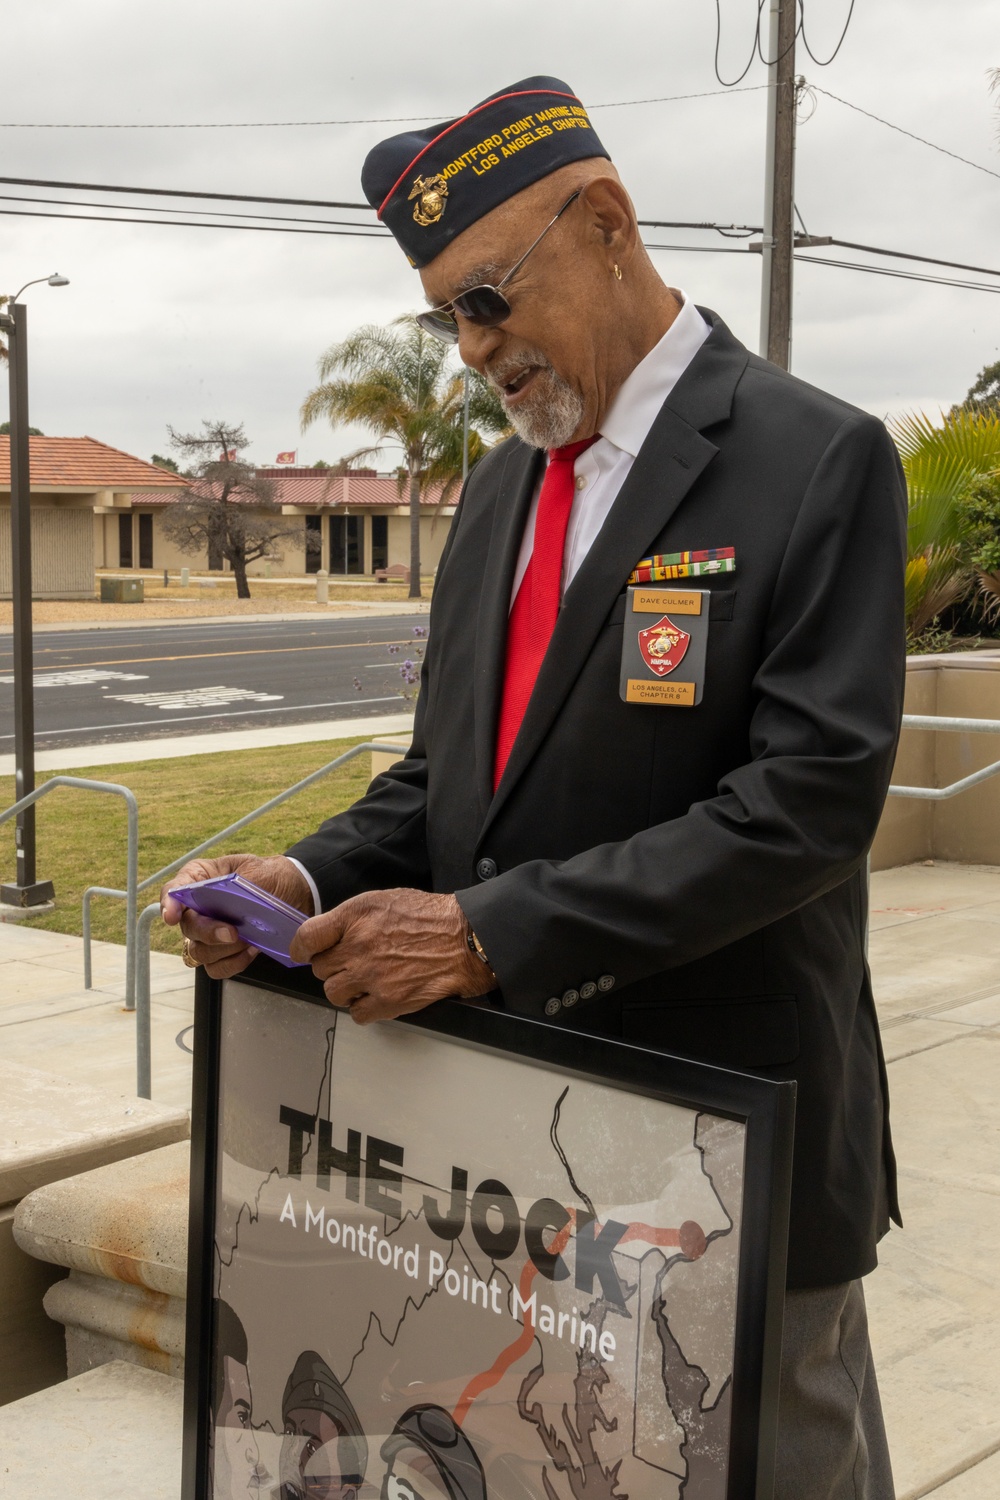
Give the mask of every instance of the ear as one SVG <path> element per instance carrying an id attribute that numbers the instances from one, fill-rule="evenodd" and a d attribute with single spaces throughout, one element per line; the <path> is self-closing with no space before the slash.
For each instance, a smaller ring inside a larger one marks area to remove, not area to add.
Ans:
<path id="1" fill-rule="evenodd" d="M 603 176 L 591 180 L 582 191 L 581 197 L 589 217 L 589 232 L 611 270 L 614 264 L 625 265 L 633 256 L 639 237 L 634 208 L 624 187 L 616 177 Z"/>

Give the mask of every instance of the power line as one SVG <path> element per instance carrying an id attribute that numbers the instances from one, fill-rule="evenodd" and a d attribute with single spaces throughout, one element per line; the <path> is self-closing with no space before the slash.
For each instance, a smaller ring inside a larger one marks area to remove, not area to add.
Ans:
<path id="1" fill-rule="evenodd" d="M 822 61 L 816 57 L 809 44 L 806 31 L 805 8 L 805 0 L 799 0 L 801 11 L 800 33 L 805 50 L 811 59 L 817 66 L 824 67 L 829 66 L 836 58 L 846 38 L 853 16 L 856 0 L 851 0 L 846 20 L 840 37 L 833 51 L 828 59 Z"/>
<path id="2" fill-rule="evenodd" d="M 141 187 L 0 176 L 0 184 L 86 191 L 111 192 L 144 196 L 161 196 L 218 201 L 259 203 L 331 209 L 373 211 L 368 203 L 356 203 L 337 201 L 313 200 L 191 190 L 178 190 L 149 187 Z"/>
<path id="3" fill-rule="evenodd" d="M 232 230 L 329 236 L 351 238 L 369 237 L 391 239 L 390 233 L 378 229 L 361 226 L 354 230 L 337 228 L 323 229 L 296 228 L 279 225 L 272 227 L 259 224 L 219 223 L 175 219 L 169 220 L 118 215 L 51 213 L 33 210 L 0 209 L 0 215 L 7 216 L 52 218 L 56 219 L 141 224 L 163 227 L 193 227 L 201 229 Z"/>
<path id="4" fill-rule="evenodd" d="M 419 123 L 436 120 L 436 115 L 402 117 L 363 117 L 332 120 L 237 121 L 189 122 L 46 122 L 0 121 L 0 129 L 103 130 L 248 129 L 283 128 L 311 128 L 393 123 Z M 628 107 L 667 102 L 679 102 L 734 93 L 759 91 L 768 85 L 755 85 L 740 89 L 731 87 L 677 95 L 604 102 L 587 106 L 589 110 Z"/>
<path id="5" fill-rule="evenodd" d="M 937 258 L 906 252 L 901 252 L 832 238 L 830 243 L 841 248 L 849 248 L 864 252 L 936 265 L 983 274 L 1000 276 L 1000 271 L 963 263 L 957 263 Z"/>
<path id="6" fill-rule="evenodd" d="M 1000 178 L 1000 173 L 964 157 L 883 118 L 814 84 L 809 84 L 814 90 L 856 112 L 959 162 L 992 176 Z"/>
<path id="7" fill-rule="evenodd" d="M 274 223 L 300 223 L 356 229 L 363 229 L 365 225 L 351 221 L 306 218 L 289 215 L 263 215 L 246 212 L 236 213 L 212 209 L 201 210 L 192 208 L 176 209 L 163 205 L 155 205 L 155 212 L 176 215 L 189 213 L 212 218 L 259 220 Z M 0 201 L 33 203 L 49 205 L 121 210 L 118 204 L 98 203 L 83 200 L 56 198 L 42 198 L 24 195 L 0 194 Z M 715 227 L 710 225 L 679 225 L 674 227 L 708 228 Z M 229 227 L 224 224 L 215 227 Z M 147 211 L 154 212 L 152 207 Z"/>
<path id="8" fill-rule="evenodd" d="M 855 262 L 834 260 L 795 253 L 795 260 L 841 269 L 845 269 L 889 277 L 895 279 L 904 279 L 927 283 L 1000 294 L 1000 285 L 996 285 L 932 276 L 923 273 L 902 271 L 893 268 L 870 266 Z"/>

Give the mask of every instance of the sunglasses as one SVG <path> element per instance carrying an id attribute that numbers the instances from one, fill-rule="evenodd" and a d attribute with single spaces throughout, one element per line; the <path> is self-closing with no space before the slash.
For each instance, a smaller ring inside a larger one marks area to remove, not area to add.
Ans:
<path id="1" fill-rule="evenodd" d="M 423 330 L 444 343 L 456 343 L 459 338 L 458 314 L 477 327 L 497 327 L 511 316 L 511 306 L 503 291 L 544 237 L 582 192 L 580 188 L 571 195 L 519 259 L 496 286 L 481 284 L 464 291 L 451 301 L 425 312 L 416 314 L 416 321 Z"/>

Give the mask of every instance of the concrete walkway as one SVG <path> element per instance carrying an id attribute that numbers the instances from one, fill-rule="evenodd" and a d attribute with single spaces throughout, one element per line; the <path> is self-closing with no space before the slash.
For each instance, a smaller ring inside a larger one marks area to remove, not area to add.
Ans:
<path id="1" fill-rule="evenodd" d="M 186 758 L 197 755 L 350 739 L 373 739 L 412 731 L 414 720 L 412 712 L 268 727 L 173 736 L 135 741 L 116 741 L 62 748 L 36 752 L 35 763 L 36 771 L 63 771 L 112 765 L 124 765 L 153 760 Z M 15 755 L 0 755 L 0 776 L 12 776 L 15 772 Z"/>
<path id="2" fill-rule="evenodd" d="M 866 1283 L 873 1337 L 900 1500 L 995 1500 L 1000 1493 L 1000 1138 L 1000 868 L 936 864 L 878 872 L 872 882 L 871 961 L 889 1068 L 905 1230 L 893 1232 L 881 1247 L 881 1266 Z M 95 991 L 83 992 L 81 941 L 20 926 L 2 925 L 0 929 L 0 1047 L 15 1060 L 92 1084 L 97 1078 L 115 1088 L 134 1088 L 134 1018 L 123 1011 L 123 949 L 95 943 Z M 191 975 L 174 956 L 153 954 L 153 1096 L 166 1104 L 190 1102 L 190 1030 L 193 1004 Z"/>

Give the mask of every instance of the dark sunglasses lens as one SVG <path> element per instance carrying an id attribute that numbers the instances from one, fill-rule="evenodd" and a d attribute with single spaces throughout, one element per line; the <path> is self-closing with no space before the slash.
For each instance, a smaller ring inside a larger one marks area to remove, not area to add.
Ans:
<path id="1" fill-rule="evenodd" d="M 461 315 L 477 326 L 490 327 L 498 325 L 509 317 L 511 310 L 506 298 L 501 293 L 491 286 L 485 285 L 473 288 L 454 299 L 453 305 Z"/>
<path id="2" fill-rule="evenodd" d="M 450 343 L 458 342 L 459 332 L 457 324 L 452 316 L 446 313 L 436 312 L 421 312 L 416 315 L 416 321 L 425 332 L 443 342 Z"/>

